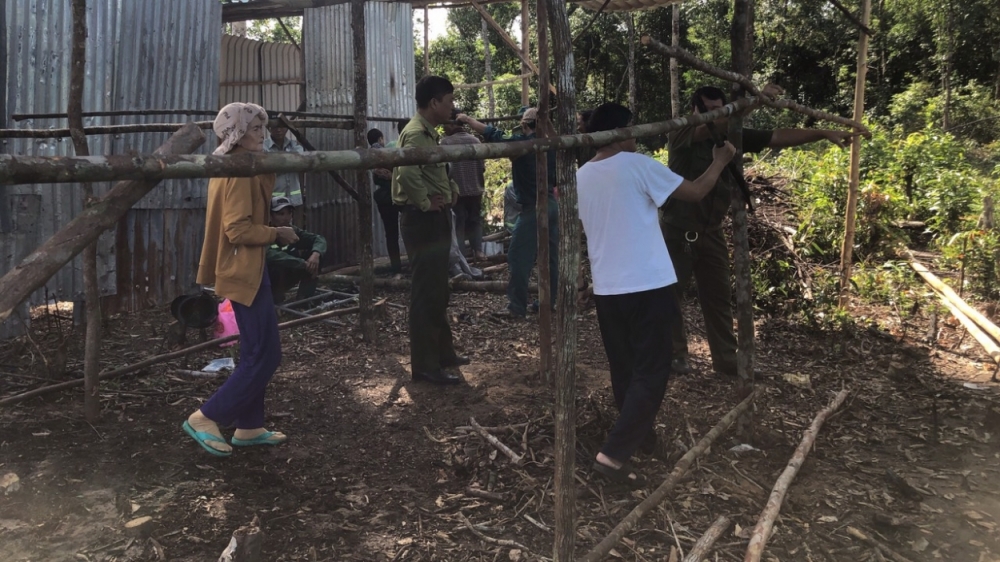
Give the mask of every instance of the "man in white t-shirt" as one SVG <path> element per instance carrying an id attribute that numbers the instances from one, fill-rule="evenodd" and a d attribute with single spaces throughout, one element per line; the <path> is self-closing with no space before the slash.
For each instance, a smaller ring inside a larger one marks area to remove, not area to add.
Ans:
<path id="1" fill-rule="evenodd" d="M 671 325 L 680 315 L 672 287 L 677 280 L 659 225 L 658 209 L 670 197 L 687 201 L 698 201 L 712 189 L 720 173 L 736 152 L 729 142 L 713 151 L 714 161 L 707 171 L 695 181 L 685 180 L 654 159 L 636 153 L 636 140 L 630 139 L 599 148 L 594 157 L 577 171 L 579 211 L 587 239 L 599 325 L 609 363 L 613 393 L 620 413 L 593 465 L 594 471 L 617 483 L 641 485 L 645 480 L 626 463 L 643 443 L 655 443 L 654 421 L 663 399 L 671 366 Z M 588 133 L 627 127 L 632 112 L 618 104 L 606 103 L 596 109 L 588 122 Z"/>

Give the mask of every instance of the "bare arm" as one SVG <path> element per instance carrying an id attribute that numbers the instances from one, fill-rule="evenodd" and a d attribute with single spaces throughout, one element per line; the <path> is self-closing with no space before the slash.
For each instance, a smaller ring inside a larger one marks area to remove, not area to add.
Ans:
<path id="1" fill-rule="evenodd" d="M 466 114 L 460 114 L 456 117 L 456 121 L 468 125 L 471 129 L 480 134 L 484 133 L 487 127 L 487 125 Z"/>
<path id="2" fill-rule="evenodd" d="M 683 201 L 696 202 L 704 198 L 715 185 L 721 172 L 732 159 L 735 153 L 735 147 L 727 141 L 724 146 L 713 148 L 713 161 L 709 168 L 698 178 L 694 181 L 684 180 L 670 196 Z"/>

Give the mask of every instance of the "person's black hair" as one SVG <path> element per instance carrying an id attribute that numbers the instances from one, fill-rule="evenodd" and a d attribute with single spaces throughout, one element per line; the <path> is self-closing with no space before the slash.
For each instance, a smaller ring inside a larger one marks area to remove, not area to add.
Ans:
<path id="1" fill-rule="evenodd" d="M 590 131 L 589 122 L 594 112 L 594 109 L 587 109 L 579 111 L 579 113 L 582 124 L 583 131 L 581 132 L 586 132 Z"/>
<path id="2" fill-rule="evenodd" d="M 617 128 L 627 127 L 632 117 L 632 112 L 627 108 L 617 103 L 609 102 L 596 107 L 586 124 L 586 131 L 591 133 L 616 129 Z"/>
<path id="3" fill-rule="evenodd" d="M 444 96 L 454 92 L 454 88 L 452 84 L 448 79 L 438 76 L 431 75 L 421 78 L 416 85 L 415 90 L 415 97 L 418 108 L 423 109 L 428 107 L 432 99 L 440 99 Z"/>
<path id="4" fill-rule="evenodd" d="M 709 100 L 721 100 L 724 105 L 727 101 L 727 96 L 721 89 L 713 86 L 706 86 L 698 89 L 694 92 L 691 98 L 691 107 L 696 109 L 702 98 Z"/>
<path id="5" fill-rule="evenodd" d="M 380 139 L 384 137 L 383 133 L 377 128 L 373 128 L 367 132 L 367 141 L 370 146 L 378 143 Z"/>

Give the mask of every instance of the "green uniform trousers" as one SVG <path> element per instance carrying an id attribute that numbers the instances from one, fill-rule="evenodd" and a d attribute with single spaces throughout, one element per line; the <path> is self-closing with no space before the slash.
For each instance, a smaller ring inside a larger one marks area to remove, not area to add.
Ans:
<path id="1" fill-rule="evenodd" d="M 434 371 L 446 364 L 453 363 L 456 357 L 447 312 L 449 297 L 448 263 L 451 244 L 451 209 L 423 212 L 412 206 L 406 206 L 400 217 L 400 225 L 412 273 L 411 298 L 409 316 L 411 371 L 417 373 Z"/>
<path id="2" fill-rule="evenodd" d="M 730 258 L 724 234 L 722 228 L 700 233 L 689 233 L 669 225 L 662 225 L 666 243 L 678 280 L 676 287 L 678 302 L 682 302 L 693 273 L 698 291 L 698 298 L 704 319 L 714 370 L 722 375 L 737 376 L 737 341 L 734 329 Z M 688 355 L 687 336 L 683 314 L 672 330 L 673 357 L 686 359 Z"/>

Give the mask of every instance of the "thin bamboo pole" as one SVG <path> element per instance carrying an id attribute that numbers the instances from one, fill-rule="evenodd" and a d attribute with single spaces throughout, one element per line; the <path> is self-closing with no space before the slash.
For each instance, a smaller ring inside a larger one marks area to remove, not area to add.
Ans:
<path id="1" fill-rule="evenodd" d="M 680 93 L 679 65 L 676 57 L 670 57 L 669 66 L 669 71 L 671 94 L 671 115 L 675 118 L 681 115 L 682 108 Z M 674 3 L 672 7 L 671 28 L 672 26 L 671 45 L 673 48 L 678 49 L 680 44 L 680 3 Z M 641 39 L 645 45 L 646 35 Z"/>
<path id="2" fill-rule="evenodd" d="M 222 344 L 238 340 L 240 335 L 233 335 L 212 340 L 173 352 L 152 357 L 134 364 L 101 373 L 98 379 L 105 380 L 118 377 L 158 363 L 186 356 L 193 352 L 220 346 Z M 84 384 L 83 378 L 44 387 L 16 395 L 0 400 L 0 406 L 9 406 L 31 398 L 62 390 L 78 387 Z M 359 312 L 359 307 L 335 310 L 305 318 L 300 318 L 278 324 L 279 330 L 321 321 L 329 318 L 351 314 Z M 384 306 L 385 299 L 374 304 L 374 307 Z"/>
<path id="3" fill-rule="evenodd" d="M 849 394 L 849 390 L 845 389 L 838 393 L 828 406 L 818 413 L 796 449 L 787 466 L 776 482 L 766 505 L 760 516 L 751 536 L 744 562 L 759 562 L 771 533 L 775 519 L 778 515 L 785 496 L 790 485 L 800 469 L 814 443 L 819 432 L 827 418 L 841 405 Z"/>
<path id="4" fill-rule="evenodd" d="M 643 516 L 665 500 L 668 494 L 680 481 L 687 473 L 691 465 L 699 458 L 706 453 L 714 441 L 739 417 L 750 407 L 756 394 L 756 392 L 747 397 L 739 404 L 729 412 L 691 449 L 677 462 L 667 479 L 652 493 L 635 508 L 599 543 L 587 555 L 580 559 L 581 562 L 600 562 L 622 538 L 633 528 Z"/>
<path id="5" fill-rule="evenodd" d="M 423 11 L 423 42 L 424 76 L 430 75 L 429 54 L 429 11 L 427 6 L 424 6 Z"/>
<path id="6" fill-rule="evenodd" d="M 551 294 L 550 271 L 548 196 L 548 152 L 537 152 L 535 156 L 536 160 L 536 193 L 537 259 L 539 295 L 539 367 L 541 379 L 547 384 L 552 384 L 552 317 L 551 308 L 556 296 Z M 549 115 L 549 69 L 548 22 L 546 0 L 536 0 L 536 23 L 539 77 L 538 100 L 538 112 L 536 120 L 536 137 L 543 138 L 550 136 Z"/>
<path id="7" fill-rule="evenodd" d="M 855 235 L 857 202 L 860 179 L 860 167 L 861 137 L 855 137 L 852 141 L 851 149 L 850 178 L 845 215 L 845 233 L 841 251 L 839 297 L 839 306 L 844 307 L 847 303 L 848 291 L 852 268 L 854 236 Z M 859 32 L 854 108 L 854 121 L 859 122 L 863 119 L 864 113 L 866 76 L 867 72 L 867 56 L 869 37 L 865 32 Z M 870 24 L 871 10 L 871 0 L 863 0 L 863 8 L 862 23 L 866 26 Z"/>
<path id="8" fill-rule="evenodd" d="M 556 182 L 560 189 L 559 212 L 559 285 L 557 337 L 558 347 L 556 352 L 554 422 L 555 435 L 554 504 L 554 533 L 553 558 L 555 562 L 569 562 L 575 560 L 576 499 L 575 480 L 576 410 L 577 288 L 580 260 L 580 225 L 578 212 L 575 155 L 572 151 L 562 150 L 557 153 Z M 576 96 L 572 40 L 566 4 L 563 0 L 548 0 L 547 12 L 552 38 L 552 46 L 557 88 L 560 94 L 555 123 L 557 133 L 568 133 L 576 130 Z"/>
<path id="9" fill-rule="evenodd" d="M 266 173 L 321 172 L 340 170 L 387 168 L 406 165 L 516 157 L 531 152 L 574 148 L 584 146 L 601 146 L 628 139 L 659 135 L 674 130 L 726 117 L 757 104 L 760 98 L 746 98 L 705 114 L 694 114 L 666 121 L 595 133 L 569 134 L 542 139 L 504 143 L 486 143 L 471 145 L 452 145 L 429 148 L 394 148 L 302 153 L 247 153 L 221 156 L 188 154 L 182 155 L 132 155 L 96 156 L 76 158 L 27 156 L 0 154 L 0 183 L 12 184 L 60 183 L 90 181 L 182 179 L 212 177 L 250 177 Z"/>
<path id="10" fill-rule="evenodd" d="M 86 421 L 94 423 L 100 418 L 99 382 L 98 378 L 101 349 L 101 312 L 97 270 L 97 242 L 95 241 L 84 249 L 82 263 L 86 312 L 84 374 L 85 391 L 84 396 L 84 410 Z M 75 155 L 80 156 L 90 156 L 89 148 L 83 125 L 82 106 L 85 73 L 87 26 L 87 0 L 72 0 L 72 37 L 69 99 L 67 113 Z M 82 183 L 83 208 L 89 207 L 93 202 L 93 186 L 89 183 Z"/>
<path id="11" fill-rule="evenodd" d="M 85 127 L 83 132 L 87 135 L 98 135 L 155 132 L 173 133 L 183 127 L 185 123 L 153 123 L 149 124 L 114 125 Z M 60 129 L 0 129 L 0 138 L 60 138 L 71 137 L 71 131 L 68 127 Z M 336 129 L 349 130 L 354 128 L 353 121 L 347 120 L 302 119 L 294 121 L 298 127 L 324 129 Z M 213 121 L 199 121 L 194 123 L 201 129 L 210 130 L 213 126 Z M 269 126 L 280 125 L 280 120 L 276 118 L 268 120 Z"/>
<path id="12" fill-rule="evenodd" d="M 923 264 L 911 259 L 909 265 L 932 287 L 973 323 L 986 332 L 996 341 L 1000 343 L 1000 328 L 981 313 L 969 305 L 950 287 L 928 270 Z"/>

